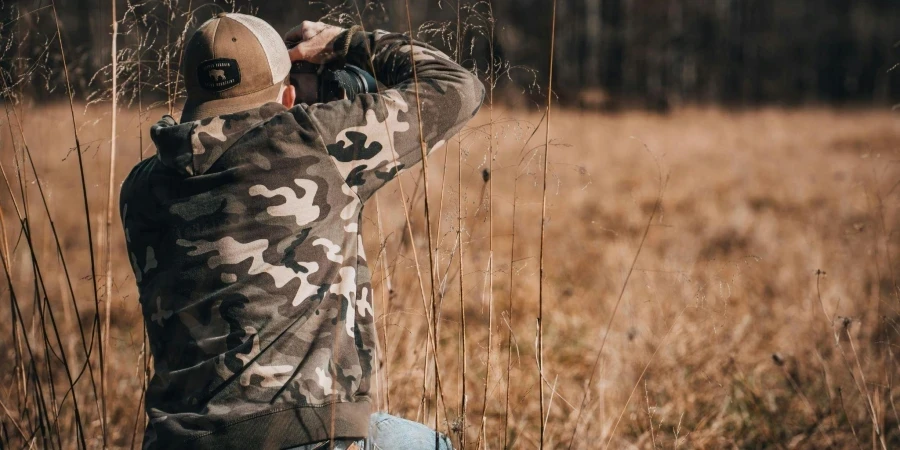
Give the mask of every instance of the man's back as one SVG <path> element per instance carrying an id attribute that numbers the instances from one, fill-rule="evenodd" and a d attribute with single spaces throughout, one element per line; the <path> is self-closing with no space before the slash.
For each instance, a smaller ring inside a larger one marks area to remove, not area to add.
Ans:
<path id="1" fill-rule="evenodd" d="M 380 187 L 421 159 L 415 98 L 418 89 L 425 117 L 440 114 L 422 124 L 428 151 L 438 147 L 476 113 L 484 92 L 478 80 L 437 51 L 418 44 L 413 48 L 419 84 L 413 84 L 409 40 L 399 35 L 361 33 L 352 45 L 350 57 L 363 58 L 366 46 L 373 49 L 376 79 L 393 88 L 377 95 L 360 95 L 356 99 L 287 109 L 275 102 L 243 112 L 178 125 L 166 117 L 151 130 L 159 154 L 137 165 L 123 186 L 121 207 L 130 256 L 138 285 L 156 370 L 147 393 L 149 421 L 144 447 L 244 448 L 250 443 L 261 448 L 280 448 L 333 438 L 365 438 L 370 410 L 369 383 L 375 356 L 375 333 L 370 277 L 359 232 L 363 203 Z"/>

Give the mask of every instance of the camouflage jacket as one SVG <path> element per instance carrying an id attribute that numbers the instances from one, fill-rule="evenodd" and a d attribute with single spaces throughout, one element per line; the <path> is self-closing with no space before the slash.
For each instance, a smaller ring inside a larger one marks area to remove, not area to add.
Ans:
<path id="1" fill-rule="evenodd" d="M 370 276 L 359 231 L 363 205 L 379 188 L 421 160 L 420 133 L 416 103 L 417 88 L 424 120 L 421 126 L 428 152 L 440 147 L 477 113 L 485 91 L 478 79 L 437 50 L 399 35 L 376 31 L 354 39 L 347 60 L 369 68 L 365 49 L 370 47 L 376 79 L 390 89 L 349 100 L 287 108 L 274 102 L 249 111 L 178 124 L 168 115 L 150 129 L 158 154 L 139 163 L 123 183 L 120 209 L 154 362 L 154 373 L 146 394 L 147 425 L 144 448 L 282 448 L 326 439 L 365 437 L 371 408 L 369 393 L 376 341 Z M 419 84 L 413 82 L 413 59 Z"/>

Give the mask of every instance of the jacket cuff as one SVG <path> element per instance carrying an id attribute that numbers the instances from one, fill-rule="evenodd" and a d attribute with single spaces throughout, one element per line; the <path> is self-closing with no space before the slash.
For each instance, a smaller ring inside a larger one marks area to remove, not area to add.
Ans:
<path id="1" fill-rule="evenodd" d="M 336 56 L 335 60 L 341 64 L 351 64 L 367 71 L 371 71 L 371 53 L 374 42 L 374 34 L 370 32 L 364 32 L 360 26 L 354 26 L 338 35 L 332 44 L 332 50 Z"/>
<path id="2" fill-rule="evenodd" d="M 359 47 L 360 45 L 364 45 L 365 38 L 365 34 L 359 26 L 354 26 L 339 34 L 332 43 L 332 52 L 339 58 L 346 58 L 353 50 L 354 46 Z"/>

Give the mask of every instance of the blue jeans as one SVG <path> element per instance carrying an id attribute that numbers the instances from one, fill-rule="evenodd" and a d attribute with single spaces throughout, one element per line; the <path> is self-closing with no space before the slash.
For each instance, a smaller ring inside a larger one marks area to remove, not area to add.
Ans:
<path id="1" fill-rule="evenodd" d="M 369 436 L 363 440 L 335 440 L 333 444 L 329 441 L 303 445 L 289 450 L 328 450 L 332 448 L 338 450 L 452 450 L 450 439 L 422 424 L 380 412 L 370 415 Z"/>

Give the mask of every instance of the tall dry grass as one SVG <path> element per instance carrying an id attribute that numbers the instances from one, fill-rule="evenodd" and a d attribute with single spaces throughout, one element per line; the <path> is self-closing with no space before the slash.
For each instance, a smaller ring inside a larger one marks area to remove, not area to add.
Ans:
<path id="1" fill-rule="evenodd" d="M 445 150 L 429 159 L 427 184 L 421 165 L 383 189 L 366 211 L 363 232 L 373 266 L 380 348 L 374 396 L 380 409 L 438 427 L 463 448 L 891 448 L 900 445 L 899 400 L 900 291 L 896 276 L 900 134 L 897 117 L 886 111 L 682 109 L 667 117 L 635 112 L 612 116 L 553 109 L 507 110 L 492 102 Z M 5 285 L 0 289 L 0 443 L 5 448 L 133 448 L 141 445 L 143 391 L 152 368 L 118 217 L 107 213 L 111 192 L 140 158 L 154 156 L 145 132 L 148 122 L 177 107 L 183 87 L 177 73 L 181 44 L 197 10 L 189 3 L 147 2 L 119 17 L 120 51 L 95 79 L 94 94 L 85 104 L 74 91 L 71 103 L 36 104 L 18 94 L 24 81 L 3 77 L 4 114 L 0 118 L 0 214 Z M 488 41 L 497 23 L 488 3 L 460 4 L 456 23 L 407 27 L 421 38 L 447 41 L 466 65 L 471 42 L 454 39 L 463 34 Z M 493 58 L 478 68 L 491 88 L 513 66 Z M 66 33 L 57 29 L 46 50 L 59 55 Z M 346 23 L 363 15 L 352 9 L 334 11 L 333 20 Z M 112 74 L 116 73 L 118 110 L 110 101 Z M 159 15 L 140 21 L 150 5 Z M 28 12 L 54 18 L 51 9 Z M 119 157 L 111 160 L 113 136 Z"/>

